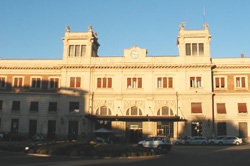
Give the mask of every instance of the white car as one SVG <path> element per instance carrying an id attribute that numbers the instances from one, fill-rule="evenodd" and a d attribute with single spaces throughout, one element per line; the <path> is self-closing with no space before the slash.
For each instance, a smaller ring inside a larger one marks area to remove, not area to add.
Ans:
<path id="1" fill-rule="evenodd" d="M 213 145 L 218 144 L 220 143 L 218 142 L 223 142 L 223 139 L 226 137 L 224 136 L 216 136 L 218 137 L 214 138 L 208 140 L 209 144 Z"/>
<path id="2" fill-rule="evenodd" d="M 172 146 L 171 143 L 170 139 L 168 137 L 162 136 L 155 136 L 153 137 L 149 137 L 146 139 L 142 141 L 138 142 L 138 146 L 148 148 L 152 148 L 165 149 L 170 150 Z"/>
<path id="3" fill-rule="evenodd" d="M 199 136 L 194 136 L 196 137 L 192 137 L 189 142 L 189 144 L 198 145 L 207 145 L 208 144 L 208 140 L 207 137 Z"/>
<path id="4" fill-rule="evenodd" d="M 180 145 L 181 144 L 186 145 L 184 144 L 189 144 L 189 142 L 192 137 L 188 136 L 185 136 L 179 139 L 173 140 L 172 143 L 176 145 Z"/>
<path id="5" fill-rule="evenodd" d="M 221 145 L 230 145 L 228 144 L 235 145 L 239 145 L 243 143 L 242 139 L 235 136 L 220 136 L 222 137 L 218 137 L 218 139 L 214 139 L 214 144 Z"/>

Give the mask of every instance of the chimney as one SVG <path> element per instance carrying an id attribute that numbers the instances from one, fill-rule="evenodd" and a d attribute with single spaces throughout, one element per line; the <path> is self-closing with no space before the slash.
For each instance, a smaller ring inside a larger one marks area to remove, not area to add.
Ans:
<path id="1" fill-rule="evenodd" d="M 244 58 L 244 54 L 241 54 L 241 58 Z"/>

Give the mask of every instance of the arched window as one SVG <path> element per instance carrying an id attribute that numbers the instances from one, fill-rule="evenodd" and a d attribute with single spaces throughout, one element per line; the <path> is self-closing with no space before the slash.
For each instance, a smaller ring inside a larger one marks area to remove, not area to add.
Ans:
<path id="1" fill-rule="evenodd" d="M 157 111 L 157 115 L 169 116 L 173 116 L 174 114 L 173 110 L 170 108 L 166 106 L 165 106 L 161 108 Z"/>
<path id="2" fill-rule="evenodd" d="M 111 115 L 111 110 L 105 106 L 103 106 L 99 107 L 96 111 L 96 115 L 100 115 L 104 116 L 107 115 Z"/>
<path id="3" fill-rule="evenodd" d="M 132 107 L 131 107 L 126 111 L 126 115 L 136 116 L 141 115 L 142 115 L 142 113 L 141 109 L 135 106 Z"/>

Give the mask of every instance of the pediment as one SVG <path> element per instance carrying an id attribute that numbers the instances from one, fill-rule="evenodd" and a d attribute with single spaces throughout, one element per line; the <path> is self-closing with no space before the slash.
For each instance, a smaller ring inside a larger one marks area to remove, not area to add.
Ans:
<path id="1" fill-rule="evenodd" d="M 125 59 L 129 60 L 138 61 L 136 60 L 141 60 L 145 58 L 147 53 L 147 49 L 143 49 L 135 45 L 134 46 L 128 49 L 124 49 L 124 55 Z"/>

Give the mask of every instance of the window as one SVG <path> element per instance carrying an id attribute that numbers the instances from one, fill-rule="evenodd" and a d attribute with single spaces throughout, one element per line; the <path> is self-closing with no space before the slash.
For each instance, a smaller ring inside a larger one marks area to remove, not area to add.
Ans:
<path id="1" fill-rule="evenodd" d="M 142 78 L 141 77 L 137 78 L 138 77 L 135 77 L 131 78 L 127 78 L 127 88 L 142 88 Z"/>
<path id="2" fill-rule="evenodd" d="M 173 116 L 174 115 L 173 110 L 166 106 L 165 106 L 161 108 L 157 111 L 157 115 L 162 115 L 169 116 Z"/>
<path id="3" fill-rule="evenodd" d="M 225 83 L 225 77 L 215 77 L 215 88 L 226 88 Z"/>
<path id="4" fill-rule="evenodd" d="M 39 111 L 38 110 L 38 104 L 39 106 L 38 102 L 31 102 L 30 105 L 30 111 L 35 112 Z"/>
<path id="5" fill-rule="evenodd" d="M 56 112 L 57 110 L 57 102 L 49 102 L 49 106 L 48 111 L 51 112 Z"/>
<path id="6" fill-rule="evenodd" d="M 41 79 L 42 81 L 41 77 L 35 77 L 31 78 L 31 87 L 34 88 L 41 88 Z"/>
<path id="7" fill-rule="evenodd" d="M 200 88 L 201 86 L 201 77 L 190 77 L 190 87 L 195 88 Z"/>
<path id="8" fill-rule="evenodd" d="M 7 81 L 6 77 L 0 76 L 0 88 L 5 88 L 6 86 L 6 79 Z"/>
<path id="9" fill-rule="evenodd" d="M 13 101 L 12 106 L 12 110 L 15 111 L 20 111 L 20 101 Z"/>
<path id="10" fill-rule="evenodd" d="M 223 135 L 227 135 L 227 127 L 225 122 L 221 122 L 217 124 L 217 134 L 218 136 Z"/>
<path id="11" fill-rule="evenodd" d="M 157 88 L 173 88 L 173 78 L 171 77 L 158 77 L 157 80 Z"/>
<path id="12" fill-rule="evenodd" d="M 247 113 L 247 107 L 246 103 L 238 103 L 238 113 Z"/>
<path id="13" fill-rule="evenodd" d="M 194 136 L 202 136 L 203 135 L 203 131 L 202 122 L 192 122 L 191 127 L 192 138 Z"/>
<path id="14" fill-rule="evenodd" d="M 108 78 L 104 77 L 105 78 L 97 78 L 97 88 L 112 88 L 112 78 Z"/>
<path id="15" fill-rule="evenodd" d="M 69 111 L 72 112 L 79 112 L 79 102 L 70 102 L 69 105 Z"/>
<path id="16" fill-rule="evenodd" d="M 225 114 L 226 112 L 226 110 L 225 103 L 217 103 L 217 113 L 221 114 Z"/>
<path id="17" fill-rule="evenodd" d="M 49 88 L 55 89 L 53 88 L 59 88 L 59 78 L 51 78 L 53 77 L 49 78 Z"/>
<path id="18" fill-rule="evenodd" d="M 14 134 L 18 133 L 19 121 L 19 119 L 12 119 L 11 122 L 11 133 L 16 133 Z"/>
<path id="19" fill-rule="evenodd" d="M 86 45 L 69 45 L 69 57 L 82 57 L 86 55 Z"/>
<path id="20" fill-rule="evenodd" d="M 75 87 L 73 88 L 80 87 L 81 87 L 81 77 L 70 77 L 70 87 Z"/>
<path id="21" fill-rule="evenodd" d="M 173 138 L 174 134 L 173 130 L 174 132 L 173 122 L 159 121 L 157 121 L 157 136 L 166 136 L 172 138 Z"/>
<path id="22" fill-rule="evenodd" d="M 23 87 L 23 81 L 24 81 L 23 77 L 14 77 L 13 86 L 16 87 Z"/>
<path id="23" fill-rule="evenodd" d="M 186 43 L 186 56 L 203 56 L 204 54 L 204 43 Z"/>
<path id="24" fill-rule="evenodd" d="M 126 115 L 127 115 L 135 116 L 142 115 L 142 113 L 141 109 L 135 106 L 134 106 L 130 108 L 126 111 Z"/>
<path id="25" fill-rule="evenodd" d="M 202 103 L 191 103 L 191 113 L 202 113 Z"/>
<path id="26" fill-rule="evenodd" d="M 111 115 L 111 110 L 105 106 L 101 106 L 103 107 L 98 108 L 96 112 L 96 115 Z"/>
<path id="27" fill-rule="evenodd" d="M 235 77 L 235 82 L 236 88 L 246 88 L 246 79 L 247 81 L 246 77 Z"/>
<path id="28" fill-rule="evenodd" d="M 3 110 L 3 102 L 4 101 L 0 100 L 0 110 Z"/>

